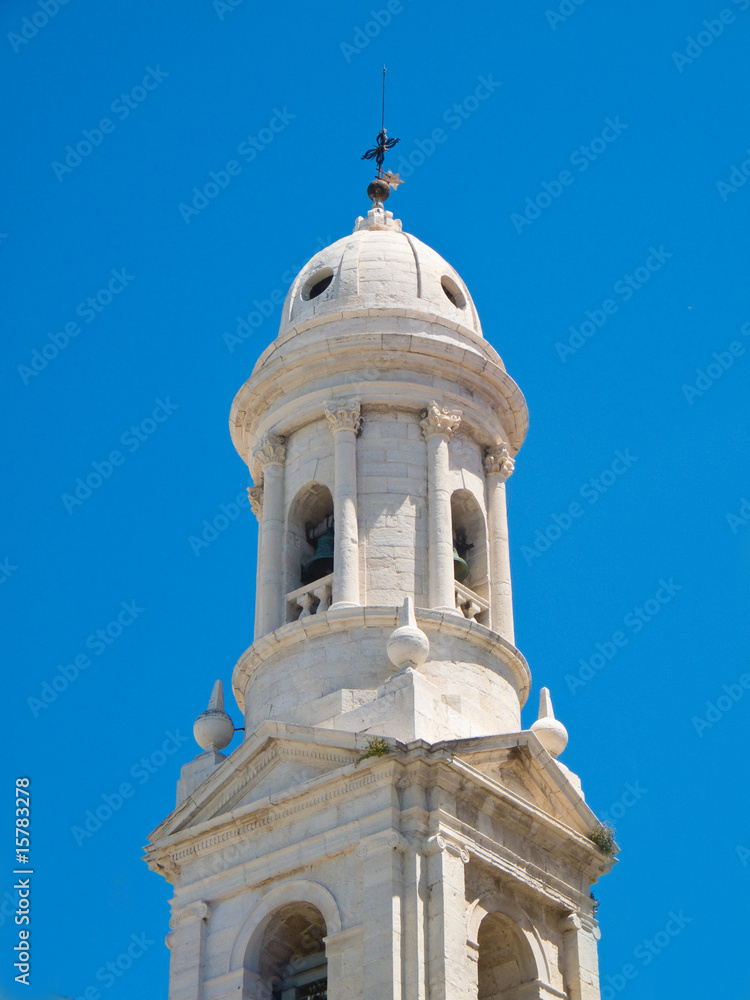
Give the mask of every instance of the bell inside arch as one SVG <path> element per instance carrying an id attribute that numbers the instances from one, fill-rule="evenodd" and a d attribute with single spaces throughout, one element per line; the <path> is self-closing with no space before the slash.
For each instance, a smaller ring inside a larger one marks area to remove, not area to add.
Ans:
<path id="1" fill-rule="evenodd" d="M 302 584 L 309 584 L 332 573 L 334 561 L 334 527 L 330 524 L 315 542 L 315 553 L 302 566 Z"/>
<path id="2" fill-rule="evenodd" d="M 472 543 L 467 542 L 465 532 L 461 530 L 457 530 L 454 536 L 453 556 L 454 570 L 454 579 L 460 583 L 464 582 L 468 577 L 470 573 L 470 568 L 465 558 L 469 550 L 474 547 Z"/>

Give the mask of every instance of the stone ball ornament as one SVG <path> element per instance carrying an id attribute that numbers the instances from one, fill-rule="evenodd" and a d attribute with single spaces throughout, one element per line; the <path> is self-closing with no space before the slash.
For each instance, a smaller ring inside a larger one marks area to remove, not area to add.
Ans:
<path id="1" fill-rule="evenodd" d="M 233 738 L 235 729 L 231 717 L 224 711 L 223 690 L 222 682 L 218 680 L 215 684 L 207 710 L 200 714 L 195 721 L 193 728 L 194 739 L 203 750 L 222 750 L 230 744 Z"/>
<path id="2" fill-rule="evenodd" d="M 569 739 L 565 726 L 555 718 L 550 695 L 549 688 L 542 688 L 540 694 L 540 700 L 539 719 L 532 724 L 531 729 L 535 734 L 544 748 L 554 758 L 558 757 L 566 747 Z"/>
<path id="3" fill-rule="evenodd" d="M 387 655 L 392 664 L 399 670 L 408 667 L 416 667 L 425 662 L 429 654 L 430 646 L 428 636 L 417 626 L 411 597 L 407 596 L 402 607 L 399 620 L 399 627 L 389 636 L 386 649 Z"/>

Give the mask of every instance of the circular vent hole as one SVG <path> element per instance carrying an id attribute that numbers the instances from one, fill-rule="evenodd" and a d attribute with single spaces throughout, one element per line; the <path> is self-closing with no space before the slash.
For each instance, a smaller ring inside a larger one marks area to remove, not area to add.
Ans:
<path id="1" fill-rule="evenodd" d="M 464 308 L 466 304 L 466 300 L 461 290 L 455 282 L 449 276 L 443 276 L 441 280 L 442 288 L 446 296 L 456 308 Z"/>
<path id="2" fill-rule="evenodd" d="M 303 300 L 311 300 L 318 297 L 327 289 L 331 282 L 333 277 L 333 273 L 331 269 L 326 269 L 315 273 L 306 283 L 302 291 L 302 296 Z"/>

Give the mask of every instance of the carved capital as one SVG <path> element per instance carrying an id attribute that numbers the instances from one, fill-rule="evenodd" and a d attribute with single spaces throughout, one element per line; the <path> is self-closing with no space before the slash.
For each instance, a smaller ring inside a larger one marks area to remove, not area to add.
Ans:
<path id="1" fill-rule="evenodd" d="M 487 475 L 500 475 L 504 481 L 514 472 L 515 463 L 504 443 L 497 447 L 485 449 L 484 466 Z"/>
<path id="2" fill-rule="evenodd" d="M 426 440 L 435 435 L 440 436 L 449 441 L 460 424 L 463 410 L 439 406 L 434 400 L 423 412 L 420 424 L 423 436 Z"/>
<path id="3" fill-rule="evenodd" d="M 210 908 L 208 904 L 202 901 L 198 901 L 189 904 L 177 911 L 170 920 L 169 925 L 173 931 L 182 924 L 198 920 L 208 920 L 210 916 Z"/>
<path id="4" fill-rule="evenodd" d="M 406 839 L 399 833 L 395 831 L 389 831 L 375 834 L 368 838 L 358 845 L 355 852 L 357 858 L 361 859 L 369 855 L 385 850 L 394 850 L 400 853 L 404 852 L 408 845 Z"/>
<path id="5" fill-rule="evenodd" d="M 255 486 L 253 487 L 248 487 L 247 492 L 251 508 L 253 513 L 259 521 L 261 521 L 263 512 L 263 486 Z"/>
<path id="6" fill-rule="evenodd" d="M 328 421 L 331 432 L 335 434 L 344 430 L 360 434 L 362 423 L 360 404 L 359 400 L 348 398 L 341 398 L 327 401 L 325 405 L 325 415 Z"/>
<path id="7" fill-rule="evenodd" d="M 447 838 L 442 833 L 425 839 L 423 847 L 424 851 L 427 856 L 440 852 L 444 852 L 450 855 L 460 858 L 464 864 L 468 863 L 470 859 L 469 851 L 462 845 Z"/>
<path id="8" fill-rule="evenodd" d="M 578 914 L 574 912 L 570 912 L 560 920 L 560 928 L 564 933 L 571 931 L 578 932 L 582 927 L 582 921 Z"/>
<path id="9" fill-rule="evenodd" d="M 265 473 L 266 468 L 271 465 L 284 466 L 286 450 L 285 441 L 283 437 L 273 434 L 268 434 L 263 439 L 258 447 L 253 454 L 254 462 L 259 466 L 262 473 Z"/>

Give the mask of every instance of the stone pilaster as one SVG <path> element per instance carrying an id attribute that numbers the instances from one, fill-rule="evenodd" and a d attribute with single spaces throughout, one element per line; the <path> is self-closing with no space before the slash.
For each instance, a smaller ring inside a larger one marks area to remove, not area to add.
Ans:
<path id="1" fill-rule="evenodd" d="M 199 901 L 187 905 L 176 912 L 170 920 L 170 932 L 167 937 L 167 944 L 170 949 L 170 969 L 169 1000 L 201 1000 L 201 982 L 205 948 L 206 924 L 210 917 L 210 909 L 207 903 Z"/>
<path id="2" fill-rule="evenodd" d="M 361 428 L 362 420 L 359 401 L 351 399 L 339 399 L 326 402 L 325 412 L 334 440 L 335 474 L 334 497 L 334 518 L 335 522 L 334 555 L 333 608 L 360 605 L 359 571 L 359 550 L 357 508 L 357 473 L 356 440 Z"/>
<path id="3" fill-rule="evenodd" d="M 600 1000 L 597 941 L 600 936 L 599 929 L 594 922 L 576 913 L 571 913 L 560 922 L 563 933 L 563 975 L 566 989 L 570 1000 Z"/>
<path id="4" fill-rule="evenodd" d="M 486 481 L 490 567 L 490 625 L 493 630 L 514 644 L 514 627 L 505 482 L 514 470 L 514 462 L 504 444 L 486 451 L 484 462 Z"/>
<path id="5" fill-rule="evenodd" d="M 363 921 L 363 1000 L 402 1000 L 402 853 L 406 847 L 406 840 L 395 831 L 376 834 L 366 839 L 357 847 L 356 855 L 361 861 L 364 906 Z"/>
<path id="6" fill-rule="evenodd" d="M 462 411 L 439 406 L 435 401 L 427 407 L 420 424 L 427 446 L 429 604 L 433 608 L 455 612 L 452 523 L 451 517 L 448 443 L 461 421 Z"/>
<path id="7" fill-rule="evenodd" d="M 284 528 L 284 466 L 286 450 L 283 438 L 268 434 L 254 453 L 255 466 L 260 470 L 263 482 L 261 529 L 260 533 L 256 631 L 256 638 L 278 628 L 284 621 L 282 577 Z"/>
<path id="8" fill-rule="evenodd" d="M 476 962 L 470 963 L 467 946 L 465 871 L 464 867 L 469 860 L 469 852 L 440 834 L 428 838 L 424 845 L 424 852 L 427 857 L 428 907 L 427 935 L 428 993 L 430 1000 L 469 1000 L 472 996 L 470 974 L 476 975 Z M 476 997 L 476 978 L 473 996 Z"/>

